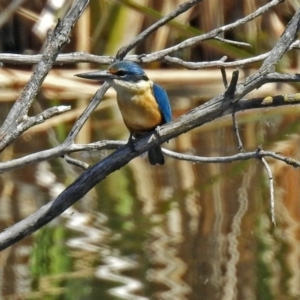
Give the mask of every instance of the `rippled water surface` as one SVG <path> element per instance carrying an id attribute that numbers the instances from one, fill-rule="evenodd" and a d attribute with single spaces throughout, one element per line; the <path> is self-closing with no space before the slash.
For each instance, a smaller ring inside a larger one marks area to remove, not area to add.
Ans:
<path id="1" fill-rule="evenodd" d="M 146 159 L 136 158 L 125 167 L 112 174 L 75 205 L 53 222 L 19 243 L 0 253 L 0 299 L 98 299 L 113 300 L 128 299 L 133 300 L 264 299 L 300 299 L 300 237 L 299 216 L 300 171 L 268 157 L 274 178 L 277 226 L 272 225 L 270 213 L 270 194 L 268 176 L 261 161 L 253 160 L 224 164 L 196 164 L 167 158 L 164 166 L 151 167 Z M 61 158 L 29 166 L 21 170 L 3 174 L 1 178 L 0 228 L 3 229 L 32 213 L 60 192 L 83 171 L 67 164 Z M 260 145 L 266 150 L 277 151 L 284 155 L 300 160 L 299 149 L 299 106 L 237 114 L 245 150 L 254 150 Z M 230 117 L 226 117 L 187 133 L 169 142 L 165 147 L 175 151 L 210 157 L 237 154 L 237 145 Z M 3 154 L 3 161 L 49 147 L 59 141 L 69 126 L 62 126 L 46 132 L 27 134 Z M 128 136 L 116 109 L 113 105 L 94 114 L 91 121 L 91 141 L 107 138 L 124 139 Z M 110 152 L 81 153 L 73 156 L 93 165 Z M 172 99 L 172 106 L 177 108 L 175 116 L 181 113 L 177 99 Z"/>

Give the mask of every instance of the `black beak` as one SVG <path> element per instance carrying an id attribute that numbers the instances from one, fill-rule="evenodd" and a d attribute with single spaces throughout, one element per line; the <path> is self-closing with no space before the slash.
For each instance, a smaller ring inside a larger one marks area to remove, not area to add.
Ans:
<path id="1" fill-rule="evenodd" d="M 85 73 L 75 74 L 74 76 L 87 79 L 96 80 L 101 80 L 106 81 L 104 80 L 114 79 L 116 78 L 115 75 L 112 74 L 106 71 L 92 71 L 94 72 L 89 72 Z"/>

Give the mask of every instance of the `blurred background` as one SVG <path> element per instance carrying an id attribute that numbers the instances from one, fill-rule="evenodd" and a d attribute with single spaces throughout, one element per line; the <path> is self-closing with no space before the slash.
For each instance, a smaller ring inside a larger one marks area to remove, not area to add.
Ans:
<path id="1" fill-rule="evenodd" d="M 268 159 L 274 176 L 277 226 L 271 224 L 269 181 L 262 162 L 255 160 L 225 164 L 195 164 L 166 157 L 165 166 L 151 167 L 147 160 L 139 157 L 101 182 L 84 198 L 58 218 L 34 234 L 0 253 L 0 299 L 100 299 L 111 300 L 130 299 L 134 300 L 263 299 L 300 299 L 300 209 L 300 175 L 298 170 L 272 159 Z M 63 53 L 83 51 L 98 55 L 114 56 L 120 47 L 126 45 L 140 32 L 177 7 L 184 0 L 140 0 L 92 0 L 72 32 L 69 44 L 64 47 Z M 30 111 L 32 116 L 53 105 L 72 105 L 72 110 L 27 131 L 1 154 L 1 161 L 7 161 L 56 146 L 62 142 L 100 84 L 74 78 L 74 74 L 90 69 L 108 67 L 87 63 L 56 65 L 46 79 Z M 0 231 L 31 214 L 56 196 L 83 171 L 66 163 L 62 157 L 1 174 L 0 183 Z M 48 30 L 54 27 L 58 19 L 64 16 L 74 2 L 69 0 L 0 0 L 0 53 L 38 54 L 43 52 Z M 262 16 L 225 34 L 223 38 L 250 43 L 252 47 L 239 47 L 216 41 L 208 41 L 172 54 L 188 61 L 205 61 L 218 60 L 226 55 L 229 61 L 250 57 L 270 51 L 282 33 L 286 25 L 300 5 L 298 0 L 287 0 Z M 232 1 L 205 0 L 201 3 L 159 30 L 133 50 L 131 54 L 149 53 L 160 50 L 243 17 L 269 2 L 265 0 Z M 300 108 L 297 105 L 238 113 L 237 119 L 245 149 L 252 152 L 261 144 L 264 150 L 270 150 L 300 160 L 299 146 Z M 167 90 L 175 118 L 224 91 L 220 69 L 208 69 L 192 71 L 157 62 L 143 66 L 149 77 L 160 84 Z M 238 152 L 230 115 L 214 121 L 184 134 L 163 146 L 171 150 L 208 157 L 232 155 Z M 110 89 L 77 138 L 77 143 L 88 143 L 104 139 L 127 140 L 128 134 L 116 105 L 114 90 Z M 32 74 L 32 65 L 4 63 L 0 69 L 0 117 L 4 119 Z M 299 92 L 299 84 L 269 84 L 251 93 L 248 98 Z M 278 67 L 281 72 L 299 73 L 300 55 L 296 49 L 284 56 Z M 77 153 L 72 156 L 92 165 L 112 153 L 107 151 Z M 239 68 L 242 79 L 255 71 L 262 63 L 256 63 Z M 226 69 L 229 80 L 233 69 Z"/>

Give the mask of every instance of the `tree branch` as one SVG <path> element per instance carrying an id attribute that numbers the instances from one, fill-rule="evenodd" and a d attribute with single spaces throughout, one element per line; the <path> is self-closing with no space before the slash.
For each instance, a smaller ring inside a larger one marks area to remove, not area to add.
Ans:
<path id="1" fill-rule="evenodd" d="M 33 74 L 9 113 L 0 129 L 0 151 L 1 151 L 15 140 L 23 131 L 17 129 L 26 117 L 29 109 L 37 94 L 43 81 L 55 62 L 55 60 L 62 48 L 69 40 L 69 35 L 75 23 L 81 15 L 89 0 L 77 0 L 77 1 L 65 17 L 60 21 L 58 23 L 56 27 L 50 36 L 46 47 L 41 59 L 37 65 L 35 66 Z"/>
<path id="2" fill-rule="evenodd" d="M 266 170 L 267 171 L 270 189 L 270 200 L 271 216 L 272 222 L 276 227 L 275 209 L 274 189 L 274 186 L 272 172 L 270 167 L 266 160 L 262 157 L 261 160 Z"/>
<path id="3" fill-rule="evenodd" d="M 191 8 L 203 0 L 191 0 L 182 4 L 175 10 L 166 16 L 162 18 L 149 27 L 141 33 L 132 41 L 126 46 L 122 47 L 118 52 L 116 56 L 117 61 L 118 60 L 122 60 L 127 54 L 127 53 L 135 47 L 149 36 L 159 28 L 166 24 L 170 21 Z"/>
<path id="4" fill-rule="evenodd" d="M 73 152 L 86 151 L 96 151 L 117 149 L 126 144 L 126 141 L 111 141 L 103 140 L 98 142 L 87 144 L 75 144 L 71 141 L 66 141 L 62 144 L 54 148 L 42 151 L 6 162 L 0 162 L 0 173 L 3 173 L 20 168 L 24 166 L 42 161 L 60 157 Z M 229 104 L 228 108 L 221 114 L 216 117 L 220 117 L 237 112 L 251 109 L 255 109 L 300 104 L 300 93 L 298 94 L 280 95 L 248 99 L 243 99 L 237 102 Z M 202 106 L 195 108 L 194 111 L 201 111 L 204 116 L 208 113 L 207 109 L 202 104 Z M 179 122 L 178 127 L 185 128 L 187 119 L 183 118 Z M 172 129 L 172 133 L 176 136 L 176 128 Z M 274 158 L 281 160 L 280 156 L 274 156 Z M 220 103 L 225 100 L 224 96 L 220 101 Z M 209 119 L 207 122 L 213 121 L 215 119 Z M 221 107 L 214 107 L 218 110 Z M 292 165 L 294 163 L 285 162 Z M 292 74 L 291 79 L 295 78 Z M 299 75 L 298 81 L 300 81 L 300 77 Z M 162 136 L 161 131 L 159 136 Z M 201 162 L 200 160 L 195 162 Z M 145 143 L 147 143 L 146 139 Z"/>
<path id="5" fill-rule="evenodd" d="M 190 38 L 174 46 L 146 55 L 147 54 L 140 56 L 141 62 L 146 63 L 154 60 L 158 60 L 173 52 L 195 45 L 207 40 L 212 39 L 225 32 L 236 28 L 241 25 L 246 23 L 254 19 L 263 14 L 270 9 L 275 6 L 284 1 L 285 0 L 274 0 L 269 3 L 259 8 L 259 9 L 245 17 L 238 20 L 230 24 L 220 27 L 202 35 Z"/>

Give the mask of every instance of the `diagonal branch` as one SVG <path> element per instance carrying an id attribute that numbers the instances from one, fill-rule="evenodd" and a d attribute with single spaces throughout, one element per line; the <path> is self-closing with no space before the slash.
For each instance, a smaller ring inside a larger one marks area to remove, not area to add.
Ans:
<path id="1" fill-rule="evenodd" d="M 203 0 L 192 0 L 182 4 L 175 10 L 166 16 L 162 18 L 149 27 L 141 33 L 132 41 L 126 46 L 122 47 L 118 52 L 116 56 L 116 59 L 121 60 L 126 56 L 128 52 L 138 45 L 141 42 L 154 32 L 159 28 L 166 24 L 170 21 L 188 10 L 195 5 L 202 1 Z"/>
<path id="2" fill-rule="evenodd" d="M 142 62 L 145 63 L 149 62 L 149 60 L 154 61 L 152 60 L 157 60 L 173 52 L 178 51 L 185 48 L 190 47 L 199 43 L 207 40 L 212 39 L 223 33 L 227 31 L 232 30 L 239 26 L 248 22 L 263 14 L 271 8 L 275 6 L 284 1 L 285 0 L 274 0 L 269 3 L 261 7 L 254 12 L 245 17 L 238 20 L 230 24 L 222 26 L 202 35 L 190 38 L 176 45 L 163 50 L 162 50 L 140 57 Z"/>
<path id="3" fill-rule="evenodd" d="M 63 144 L 68 144 L 73 142 L 90 115 L 96 108 L 98 106 L 109 87 L 109 84 L 105 82 L 92 98 L 90 102 L 84 111 L 73 126 L 66 139 Z"/>

